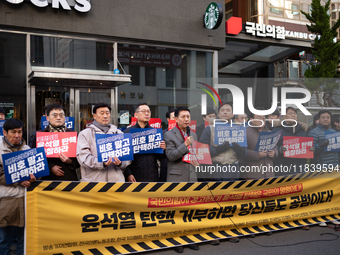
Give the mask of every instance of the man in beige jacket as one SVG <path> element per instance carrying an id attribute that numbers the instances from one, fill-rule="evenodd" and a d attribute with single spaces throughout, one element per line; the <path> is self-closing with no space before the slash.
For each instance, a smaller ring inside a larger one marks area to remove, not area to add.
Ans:
<path id="1" fill-rule="evenodd" d="M 0 158 L 0 255 L 10 254 L 10 245 L 13 238 L 15 240 L 17 249 L 16 254 L 19 255 L 24 255 L 24 236 L 25 214 L 25 188 L 28 188 L 35 179 L 34 175 L 30 173 L 30 180 L 20 182 L 7 185 L 5 179 L 4 168 L 1 155 Z M 0 137 L 0 155 L 30 149 L 30 148 L 22 137 L 24 130 L 24 124 L 20 120 L 12 118 L 6 121 L 3 128 L 4 137 Z"/>
<path id="2" fill-rule="evenodd" d="M 111 107 L 104 103 L 97 103 L 93 109 L 93 115 L 94 121 L 86 126 L 88 127 L 79 133 L 77 147 L 77 158 L 81 168 L 81 181 L 110 182 L 125 182 L 123 172 L 127 166 L 132 162 L 130 161 L 125 161 L 121 162 L 117 157 L 112 158 L 110 157 L 108 161 L 103 163 L 98 161 L 95 134 L 116 134 L 123 133 L 116 126 L 111 124 Z"/>

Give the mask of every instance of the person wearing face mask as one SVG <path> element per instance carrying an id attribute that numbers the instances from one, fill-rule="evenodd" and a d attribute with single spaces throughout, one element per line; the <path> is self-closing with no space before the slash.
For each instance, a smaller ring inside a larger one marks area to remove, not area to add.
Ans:
<path id="1" fill-rule="evenodd" d="M 115 125 L 111 124 L 111 107 L 104 103 L 98 103 L 93 108 L 93 115 L 94 121 L 86 126 L 88 127 L 78 134 L 77 151 L 77 158 L 81 168 L 81 173 L 82 181 L 97 182 L 125 182 L 125 180 L 123 172 L 127 166 L 132 162 L 130 161 L 121 161 L 116 157 L 110 157 L 108 161 L 103 163 L 98 161 L 95 134 L 118 134 L 123 133 Z"/>

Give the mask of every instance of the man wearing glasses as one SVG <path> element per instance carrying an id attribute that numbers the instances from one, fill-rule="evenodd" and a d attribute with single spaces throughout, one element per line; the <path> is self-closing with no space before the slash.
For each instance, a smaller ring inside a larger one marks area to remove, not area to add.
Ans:
<path id="1" fill-rule="evenodd" d="M 74 181 L 78 181 L 78 176 L 77 178 L 76 170 L 79 166 L 78 162 L 76 158 L 70 158 L 66 157 L 63 153 L 59 153 L 59 158 L 49 158 L 47 159 L 50 171 L 50 175 L 40 178 L 43 180 L 51 180 Z M 49 123 L 49 125 L 44 129 L 37 132 L 75 132 L 71 129 L 66 128 L 65 123 L 65 112 L 62 106 L 57 103 L 55 103 L 48 106 L 46 110 L 46 118 Z M 32 140 L 32 148 L 36 148 L 36 133 Z"/>
<path id="2" fill-rule="evenodd" d="M 126 168 L 125 172 L 125 176 L 128 182 L 159 182 L 159 175 L 157 159 L 161 159 L 165 157 L 165 154 L 157 154 L 151 153 L 149 154 L 135 154 L 134 159 L 130 165 Z M 149 107 L 146 103 L 140 103 L 135 108 L 134 117 L 137 118 L 137 123 L 133 126 L 124 130 L 124 133 L 130 133 L 130 129 L 134 129 L 136 128 L 141 129 L 148 128 L 152 128 L 149 123 L 151 116 L 151 111 Z M 160 145 L 161 149 L 165 149 L 165 143 L 163 140 Z"/>
<path id="3" fill-rule="evenodd" d="M 272 129 L 272 132 L 277 132 L 283 130 L 277 145 L 279 150 L 279 155 L 274 161 L 274 166 L 288 166 L 291 170 L 291 172 L 280 173 L 280 172 L 276 173 L 277 176 L 287 175 L 294 174 L 294 169 L 290 165 L 296 165 L 296 169 L 300 169 L 300 166 L 305 166 L 303 165 L 307 163 L 305 158 L 288 158 L 290 159 L 284 157 L 284 151 L 287 149 L 283 145 L 283 140 L 284 136 L 307 137 L 306 129 L 307 131 L 307 125 L 303 123 L 297 121 L 297 112 L 295 108 L 291 107 L 287 107 L 285 116 L 283 116 L 283 120 L 284 120 L 283 124 L 276 128 Z"/>

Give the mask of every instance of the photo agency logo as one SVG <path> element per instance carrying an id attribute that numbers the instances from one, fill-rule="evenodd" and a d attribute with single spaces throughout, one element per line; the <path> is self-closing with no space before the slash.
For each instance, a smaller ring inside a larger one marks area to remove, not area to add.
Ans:
<path id="1" fill-rule="evenodd" d="M 311 98 L 311 94 L 308 89 L 292 87 L 272 88 L 272 104 L 270 109 L 264 110 L 259 110 L 255 109 L 253 99 L 253 88 L 248 86 L 247 91 L 247 104 L 249 111 L 255 115 L 266 116 L 271 114 L 277 109 L 278 105 L 278 93 L 280 88 L 281 96 L 281 114 L 286 116 L 286 107 L 291 106 L 297 108 L 305 115 L 313 115 L 302 105 L 308 102 Z M 245 97 L 241 89 L 235 85 L 229 84 L 215 84 L 214 88 L 207 84 L 200 82 L 196 82 L 206 88 L 197 87 L 202 90 L 206 93 L 201 95 L 201 114 L 206 116 L 207 104 L 207 95 L 211 97 L 216 107 L 218 107 L 218 105 L 214 95 L 217 97 L 221 106 L 223 105 L 221 98 L 217 91 L 220 89 L 227 89 L 231 92 L 232 96 L 233 110 L 233 115 L 245 114 Z M 231 121 L 226 120 L 216 119 L 214 123 L 216 122 L 221 123 L 230 123 L 230 125 L 237 124 L 243 124 L 243 126 L 252 126 L 251 121 L 241 123 L 230 120 Z M 287 94 L 304 94 L 304 98 L 287 98 Z M 265 121 L 271 122 L 272 127 L 274 122 L 275 121 L 281 121 L 281 125 L 284 126 L 284 121 L 278 120 L 265 119 Z M 292 119 L 286 119 L 285 121 L 293 121 L 296 124 L 292 126 L 297 126 L 297 121 Z M 252 119 L 259 121 L 263 124 L 263 120 L 257 119 Z"/>

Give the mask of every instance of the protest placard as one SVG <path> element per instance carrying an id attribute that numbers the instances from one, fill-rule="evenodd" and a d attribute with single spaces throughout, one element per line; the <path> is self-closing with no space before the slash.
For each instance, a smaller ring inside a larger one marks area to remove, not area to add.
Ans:
<path id="1" fill-rule="evenodd" d="M 195 133 L 196 133 L 197 121 L 195 120 L 191 120 L 190 125 L 190 130 Z"/>
<path id="2" fill-rule="evenodd" d="M 325 149 L 325 151 L 330 152 L 339 152 L 340 150 L 340 132 L 326 131 L 325 132 L 325 139 L 329 140 L 329 144 Z"/>
<path id="3" fill-rule="evenodd" d="M 169 120 L 168 123 L 168 130 L 170 130 L 175 127 L 176 127 L 176 120 Z"/>
<path id="4" fill-rule="evenodd" d="M 161 128 L 161 119 L 159 118 L 150 118 L 149 123 L 150 126 L 154 128 Z M 131 126 L 133 126 L 137 124 L 137 118 L 133 117 L 131 119 Z"/>
<path id="5" fill-rule="evenodd" d="M 280 138 L 282 131 L 281 129 L 280 131 L 276 132 L 263 132 L 265 131 L 260 132 L 259 138 L 256 145 L 255 150 L 256 151 L 266 151 L 273 150 L 275 147 Z"/>
<path id="6" fill-rule="evenodd" d="M 313 138 L 311 137 L 298 137 L 284 136 L 283 139 L 283 145 L 287 150 L 288 151 L 284 151 L 284 157 L 295 158 L 314 158 L 314 152 L 309 149 L 313 147 Z"/>
<path id="7" fill-rule="evenodd" d="M 130 132 L 125 134 L 121 133 L 122 134 L 95 134 L 97 151 L 98 162 L 105 162 L 109 160 L 109 157 L 117 157 L 120 161 L 124 161 L 133 160 L 133 154 L 131 136 Z"/>
<path id="8" fill-rule="evenodd" d="M 209 146 L 210 145 L 206 144 L 200 143 L 194 140 L 192 144 L 191 152 L 191 156 L 195 157 L 197 160 L 199 164 L 212 164 L 212 163 Z"/>
<path id="9" fill-rule="evenodd" d="M 162 154 L 164 151 L 160 148 L 160 144 L 163 139 L 163 134 L 162 129 L 148 128 L 143 129 L 135 128 L 131 128 L 130 131 L 132 140 L 133 152 L 135 154 L 140 154 L 155 153 Z"/>
<path id="10" fill-rule="evenodd" d="M 59 158 L 59 154 L 61 153 L 70 158 L 76 157 L 77 139 L 77 132 L 36 132 L 36 143 L 37 147 L 44 147 L 47 158 Z"/>
<path id="11" fill-rule="evenodd" d="M 47 176 L 50 174 L 45 154 L 44 148 L 35 148 L 33 149 L 20 151 L 11 153 L 3 154 L 2 155 L 3 164 L 6 182 L 7 185 L 22 181 L 29 180 L 30 178 L 29 174 L 34 174 L 35 177 L 40 177 Z"/>
<path id="12" fill-rule="evenodd" d="M 232 126 L 228 124 L 224 124 L 216 123 L 215 126 L 215 131 L 214 144 L 219 145 L 227 141 L 232 145 L 233 142 L 235 142 L 239 144 L 239 145 L 243 147 L 247 147 L 246 127 L 235 125 Z"/>
<path id="13" fill-rule="evenodd" d="M 66 116 L 65 119 L 65 124 L 66 128 L 68 128 L 74 130 L 75 123 L 75 119 L 74 117 L 70 117 Z M 46 118 L 46 116 L 42 116 L 41 119 L 41 130 L 45 129 L 49 124 L 49 123 Z"/>
<path id="14" fill-rule="evenodd" d="M 0 120 L 0 137 L 3 136 L 3 126 L 6 120 Z"/>

